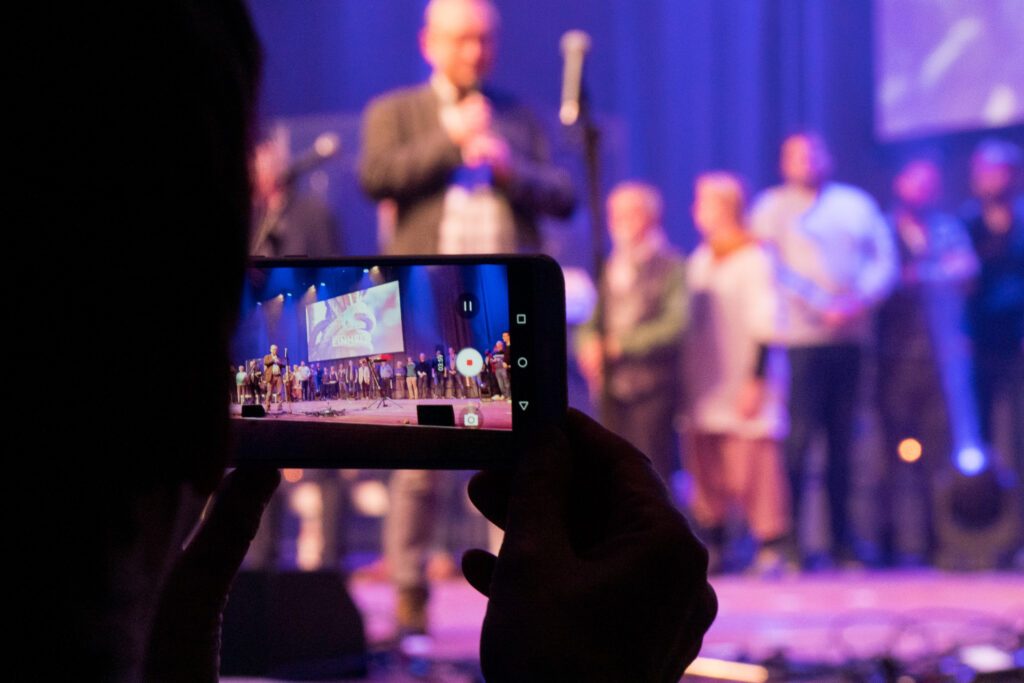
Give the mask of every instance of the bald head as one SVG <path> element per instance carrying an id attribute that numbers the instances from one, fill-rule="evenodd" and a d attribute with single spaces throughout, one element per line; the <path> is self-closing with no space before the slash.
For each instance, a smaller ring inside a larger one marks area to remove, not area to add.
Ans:
<path id="1" fill-rule="evenodd" d="M 694 222 L 698 229 L 705 237 L 712 238 L 718 234 L 727 231 L 742 230 L 746 201 L 746 193 L 743 182 L 737 175 L 724 171 L 714 171 L 699 175 L 695 182 L 695 197 L 692 211 Z"/>
<path id="2" fill-rule="evenodd" d="M 831 155 L 824 140 L 819 134 L 811 132 L 800 132 L 789 136 L 783 141 L 780 158 L 780 170 L 783 178 L 787 184 L 810 188 L 818 188 L 828 179 L 832 169 Z"/>
<path id="3" fill-rule="evenodd" d="M 493 66 L 496 49 L 496 35 L 498 24 L 498 14 L 493 5 L 485 0 L 430 0 L 424 14 L 424 26 L 420 35 L 421 52 L 434 71 L 442 75 L 458 88 L 464 90 L 477 87 Z"/>
<path id="4" fill-rule="evenodd" d="M 651 231 L 660 229 L 661 225 L 663 206 L 661 194 L 653 185 L 637 181 L 627 181 L 617 185 L 609 195 L 607 206 L 609 232 L 616 246 L 627 247 L 639 244 Z"/>

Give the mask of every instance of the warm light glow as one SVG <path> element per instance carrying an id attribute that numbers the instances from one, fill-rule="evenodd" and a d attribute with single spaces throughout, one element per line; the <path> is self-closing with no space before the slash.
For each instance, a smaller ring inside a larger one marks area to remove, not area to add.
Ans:
<path id="1" fill-rule="evenodd" d="M 300 481 L 303 476 L 303 470 L 297 468 L 293 469 L 282 469 L 282 477 L 286 482 L 293 483 Z"/>
<path id="2" fill-rule="evenodd" d="M 324 133 L 317 137 L 314 143 L 314 149 L 320 157 L 327 158 L 333 155 L 337 152 L 340 145 L 340 141 L 338 135 L 332 132 Z"/>
<path id="3" fill-rule="evenodd" d="M 747 683 L 763 683 L 767 681 L 769 676 L 768 670 L 763 666 L 702 657 L 697 657 L 686 670 L 685 673 L 694 676 Z"/>
<path id="4" fill-rule="evenodd" d="M 353 506 L 359 514 L 370 517 L 383 517 L 387 512 L 389 504 L 389 496 L 387 488 L 382 482 L 374 480 L 368 480 L 356 484 L 351 491 Z"/>
<path id="5" fill-rule="evenodd" d="M 901 441 L 898 446 L 898 454 L 901 460 L 908 463 L 912 463 L 918 461 L 922 455 L 922 448 L 921 443 L 917 440 L 912 438 L 908 438 Z"/>

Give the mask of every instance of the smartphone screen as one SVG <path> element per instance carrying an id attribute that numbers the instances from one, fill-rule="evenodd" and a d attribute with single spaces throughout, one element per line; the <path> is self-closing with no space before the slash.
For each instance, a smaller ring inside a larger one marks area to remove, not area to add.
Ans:
<path id="1" fill-rule="evenodd" d="M 246 280 L 239 325 L 231 349 L 242 389 L 232 411 L 240 415 L 245 404 L 262 405 L 271 418 L 302 421 L 331 421 L 378 425 L 444 426 L 462 429 L 513 430 L 513 413 L 510 354 L 513 342 L 510 322 L 508 267 L 498 263 L 465 264 L 342 266 L 335 265 L 250 268 Z"/>
<path id="2" fill-rule="evenodd" d="M 564 414 L 564 300 L 559 269 L 548 259 L 521 257 L 441 257 L 313 261 L 290 259 L 251 263 L 245 275 L 238 325 L 231 346 L 233 381 L 232 416 L 248 423 L 259 417 L 261 436 L 250 443 L 294 443 L 316 433 L 321 444 L 330 429 L 341 445 L 356 437 L 384 444 L 391 434 L 423 434 L 412 450 L 417 454 L 445 452 L 440 461 L 425 465 L 441 467 L 485 459 L 484 453 L 497 453 L 510 435 Z M 336 451 L 323 453 L 323 466 L 350 465 L 354 456 Z M 435 436 L 437 430 L 474 433 L 477 438 Z M 381 461 L 397 467 L 393 448 Z M 275 459 L 262 447 L 260 460 Z M 421 458 L 408 465 L 424 466 Z"/>

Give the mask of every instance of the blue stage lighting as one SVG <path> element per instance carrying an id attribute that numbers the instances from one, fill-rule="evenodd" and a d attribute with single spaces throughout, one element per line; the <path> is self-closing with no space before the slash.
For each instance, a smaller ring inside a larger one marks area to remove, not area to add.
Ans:
<path id="1" fill-rule="evenodd" d="M 978 474 L 985 469 L 987 462 L 987 458 L 984 452 L 979 448 L 975 446 L 966 446 L 959 450 L 955 459 L 957 467 L 963 475 L 972 476 Z"/>

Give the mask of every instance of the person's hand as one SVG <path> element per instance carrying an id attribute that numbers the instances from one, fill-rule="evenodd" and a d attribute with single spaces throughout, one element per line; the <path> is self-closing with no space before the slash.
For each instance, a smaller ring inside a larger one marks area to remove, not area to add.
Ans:
<path id="1" fill-rule="evenodd" d="M 473 137 L 462 146 L 462 157 L 465 164 L 470 167 L 480 166 L 485 164 L 490 166 L 497 181 L 502 182 L 508 179 L 511 173 L 511 150 L 505 139 L 498 135 L 491 132 L 487 132 Z"/>
<path id="2" fill-rule="evenodd" d="M 442 117 L 442 125 L 453 143 L 460 148 L 472 139 L 487 132 L 491 128 L 492 112 L 490 104 L 483 94 L 476 92 L 468 95 L 450 109 L 450 114 Z"/>
<path id="3" fill-rule="evenodd" d="M 745 382 L 741 388 L 737 397 L 736 407 L 737 411 L 742 419 L 747 420 L 753 419 L 759 414 L 764 403 L 766 387 L 764 379 L 752 377 Z"/>
<path id="4" fill-rule="evenodd" d="M 151 634 L 146 666 L 146 681 L 218 681 L 221 620 L 231 583 L 258 528 L 263 510 L 280 481 L 280 474 L 274 469 L 255 467 L 235 470 L 227 475 L 213 499 L 204 521 L 171 570 L 161 594 Z"/>
<path id="5" fill-rule="evenodd" d="M 469 583 L 489 598 L 481 639 L 481 665 L 487 681 L 677 681 L 698 652 L 705 632 L 717 612 L 716 596 L 707 582 L 707 554 L 671 502 L 668 493 L 645 456 L 626 442 L 578 412 L 570 411 L 565 432 L 552 429 L 525 451 L 515 472 L 484 471 L 474 476 L 469 485 L 470 498 L 489 520 L 506 530 L 499 556 L 472 549 L 463 556 L 462 568 Z"/>
<path id="6" fill-rule="evenodd" d="M 862 303 L 854 298 L 839 298 L 834 301 L 826 308 L 821 313 L 821 318 L 827 327 L 835 329 L 845 326 L 853 322 L 859 318 L 867 314 L 868 310 Z"/>

